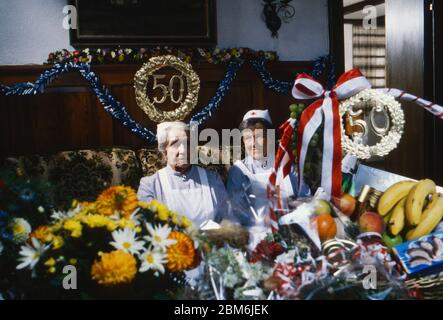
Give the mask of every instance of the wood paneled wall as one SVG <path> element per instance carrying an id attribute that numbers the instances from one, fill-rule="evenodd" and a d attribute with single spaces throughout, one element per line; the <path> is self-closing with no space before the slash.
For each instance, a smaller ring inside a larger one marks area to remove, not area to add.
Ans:
<path id="1" fill-rule="evenodd" d="M 57 151 L 112 146 L 123 146 L 133 148 L 139 148 L 147 145 L 144 141 L 124 127 L 105 111 L 85 80 L 77 73 L 71 73 L 62 76 L 51 84 L 43 94 L 32 96 L 0 96 L 0 156 L 6 156 L 39 153 L 48 153 Z M 290 94 L 283 95 L 265 88 L 256 71 L 248 64 L 244 64 L 241 68 L 232 84 L 230 91 L 223 100 L 218 110 L 204 127 L 210 127 L 218 130 L 237 127 L 246 111 L 252 108 L 268 108 L 276 126 L 288 118 L 288 106 L 295 101 Z M 136 104 L 133 85 L 133 78 L 140 65 L 104 65 L 92 67 L 112 93 L 127 109 L 129 113 L 135 120 L 154 131 L 156 127 Z M 200 64 L 193 66 L 201 81 L 201 87 L 198 104 L 192 114 L 202 109 L 214 95 L 219 82 L 226 73 L 226 65 Z M 0 66 L 0 84 L 6 84 L 33 81 L 50 66 Z M 311 71 L 312 62 L 273 62 L 268 64 L 268 68 L 275 79 L 292 81 L 298 72 Z"/>
<path id="2" fill-rule="evenodd" d="M 424 19 L 424 0 L 386 0 L 386 30 L 387 52 L 387 86 L 391 88 L 398 88 L 419 96 L 424 97 L 424 30 L 425 26 Z M 397 149 L 392 152 L 386 159 L 386 166 L 390 171 L 413 178 L 422 179 L 425 175 L 425 141 L 424 110 L 412 103 L 402 103 L 405 114 L 406 126 L 404 135 Z"/>

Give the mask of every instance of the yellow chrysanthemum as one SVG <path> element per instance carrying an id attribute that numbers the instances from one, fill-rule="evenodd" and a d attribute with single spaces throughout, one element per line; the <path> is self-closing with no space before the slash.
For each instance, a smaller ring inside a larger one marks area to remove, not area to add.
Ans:
<path id="1" fill-rule="evenodd" d="M 54 236 L 52 240 L 52 245 L 54 250 L 60 249 L 64 244 L 64 239 L 60 236 Z"/>
<path id="2" fill-rule="evenodd" d="M 86 215 L 81 218 L 81 222 L 91 228 L 101 228 L 105 227 L 110 231 L 114 231 L 117 227 L 117 226 L 114 221 L 105 216 L 104 216 L 97 214 L 88 214 L 90 215 Z"/>
<path id="3" fill-rule="evenodd" d="M 171 222 L 175 224 L 176 225 L 180 225 L 180 221 L 178 215 L 174 213 L 171 213 L 170 218 L 171 216 Z"/>
<path id="4" fill-rule="evenodd" d="M 138 204 L 137 196 L 135 190 L 129 187 L 119 186 L 113 186 L 104 191 L 97 199 L 96 204 L 97 211 L 101 214 L 107 216 L 113 215 L 117 210 L 120 214 L 125 217 L 129 217 L 133 211 L 137 208 Z"/>
<path id="5" fill-rule="evenodd" d="M 116 224 L 119 228 L 124 229 L 124 228 L 128 228 L 132 230 L 136 228 L 137 225 L 136 225 L 134 221 L 133 221 L 129 219 L 123 218 L 119 220 L 118 220 Z"/>
<path id="6" fill-rule="evenodd" d="M 48 267 L 52 267 L 55 266 L 56 262 L 55 259 L 51 257 L 51 258 L 45 261 L 44 265 Z"/>
<path id="7" fill-rule="evenodd" d="M 131 283 L 135 276 L 137 271 L 136 261 L 134 257 L 130 254 L 120 250 L 109 252 L 101 255 L 101 259 L 99 261 L 95 261 L 91 269 L 91 278 L 101 285 L 106 286 L 113 286 Z"/>
<path id="8" fill-rule="evenodd" d="M 167 250 L 167 268 L 172 272 L 180 272 L 186 270 L 192 269 L 194 267 L 197 260 L 197 255 L 194 247 L 194 243 L 190 237 L 183 233 L 175 231 L 170 232 L 169 239 L 177 240 L 175 244 L 168 247 Z"/>
<path id="9" fill-rule="evenodd" d="M 191 226 L 192 224 L 192 222 L 185 217 L 182 217 L 181 221 L 181 225 L 183 228 L 187 228 Z"/>
<path id="10" fill-rule="evenodd" d="M 143 201 L 139 201 L 138 204 L 139 207 L 143 209 L 151 209 L 150 203 L 148 203 Z"/>
<path id="11" fill-rule="evenodd" d="M 50 226 L 49 227 L 49 232 L 53 234 L 56 233 L 61 229 L 63 225 L 63 221 L 58 221 L 58 222 Z"/>
<path id="12" fill-rule="evenodd" d="M 97 204 L 94 202 L 81 202 L 80 204 L 79 202 L 80 209 L 81 207 L 80 211 L 82 214 L 86 214 L 95 212 L 97 209 Z"/>
<path id="13" fill-rule="evenodd" d="M 66 230 L 71 232 L 71 237 L 78 238 L 82 235 L 82 227 L 80 222 L 72 219 L 68 219 L 70 220 L 66 220 L 63 224 L 63 228 Z"/>
<path id="14" fill-rule="evenodd" d="M 166 210 L 159 210 L 157 214 L 158 219 L 161 221 L 167 221 L 169 217 L 169 210 L 165 211 Z"/>
<path id="15" fill-rule="evenodd" d="M 180 214 L 176 214 L 172 212 L 170 212 L 171 222 L 178 226 L 180 226 L 184 228 L 187 228 L 191 226 L 192 224 L 190 220 L 189 220 L 184 216 Z"/>
<path id="16" fill-rule="evenodd" d="M 162 221 L 167 221 L 170 215 L 170 212 L 167 206 L 159 201 L 154 199 L 149 204 L 149 209 L 150 209 L 155 212 L 158 218 Z"/>
<path id="17" fill-rule="evenodd" d="M 53 237 L 53 235 L 49 227 L 45 225 L 42 225 L 33 230 L 30 235 L 29 238 L 35 238 L 40 241 L 40 242 L 45 243 L 52 241 Z"/>

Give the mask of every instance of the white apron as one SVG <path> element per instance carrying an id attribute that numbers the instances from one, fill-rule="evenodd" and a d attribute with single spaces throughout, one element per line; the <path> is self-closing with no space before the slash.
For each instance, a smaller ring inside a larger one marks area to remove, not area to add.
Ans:
<path id="1" fill-rule="evenodd" d="M 166 204 L 170 210 L 177 213 L 181 213 L 197 227 L 199 228 L 208 221 L 214 219 L 215 215 L 214 204 L 212 198 L 207 175 L 204 169 L 197 167 L 198 173 L 200 178 L 201 186 L 193 189 L 172 189 L 167 175 L 166 168 L 159 170 L 159 177 L 164 194 Z M 187 283 L 194 288 L 199 282 L 205 266 L 204 261 L 196 268 L 185 272 Z"/>
<path id="2" fill-rule="evenodd" d="M 197 167 L 197 168 L 201 183 L 201 187 L 190 189 L 172 189 L 167 175 L 166 168 L 159 170 L 159 177 L 164 194 L 166 204 L 171 211 L 182 214 L 196 226 L 199 227 L 209 220 L 214 219 L 215 215 L 214 204 L 212 198 L 207 175 L 204 169 Z"/>
<path id="3" fill-rule="evenodd" d="M 253 199 L 249 198 L 257 216 L 255 217 L 255 225 L 248 228 L 250 235 L 248 248 L 252 250 L 264 239 L 268 233 L 272 232 L 270 226 L 266 225 L 265 220 L 266 217 L 269 213 L 269 202 L 266 191 L 267 186 L 272 170 L 272 168 L 260 173 L 252 173 L 245 165 L 242 161 L 236 161 L 235 164 L 249 179 L 251 184 L 249 194 L 246 195 L 252 194 L 255 198 Z M 288 196 L 293 194 L 293 187 L 288 175 L 283 181 L 281 187 L 281 193 Z M 251 209 L 250 215 L 254 215 Z"/>

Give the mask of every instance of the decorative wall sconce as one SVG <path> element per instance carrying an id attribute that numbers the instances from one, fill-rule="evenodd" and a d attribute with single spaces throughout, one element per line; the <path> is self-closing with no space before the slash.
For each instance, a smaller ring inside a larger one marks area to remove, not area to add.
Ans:
<path id="1" fill-rule="evenodd" d="M 293 0 L 263 0 L 263 14 L 265 22 L 267 27 L 271 32 L 272 37 L 278 38 L 278 30 L 280 29 L 282 22 L 288 23 L 295 14 L 295 8 L 289 4 Z"/>

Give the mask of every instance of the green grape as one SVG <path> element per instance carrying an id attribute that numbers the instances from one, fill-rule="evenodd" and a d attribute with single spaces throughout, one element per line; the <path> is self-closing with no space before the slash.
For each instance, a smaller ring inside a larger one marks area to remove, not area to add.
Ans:
<path id="1" fill-rule="evenodd" d="M 305 108 L 306 107 L 302 104 L 299 104 L 297 107 L 297 112 L 301 114 L 304 110 Z"/>
<path id="2" fill-rule="evenodd" d="M 298 108 L 298 105 L 296 104 L 291 104 L 289 107 L 290 112 L 297 112 Z"/>

